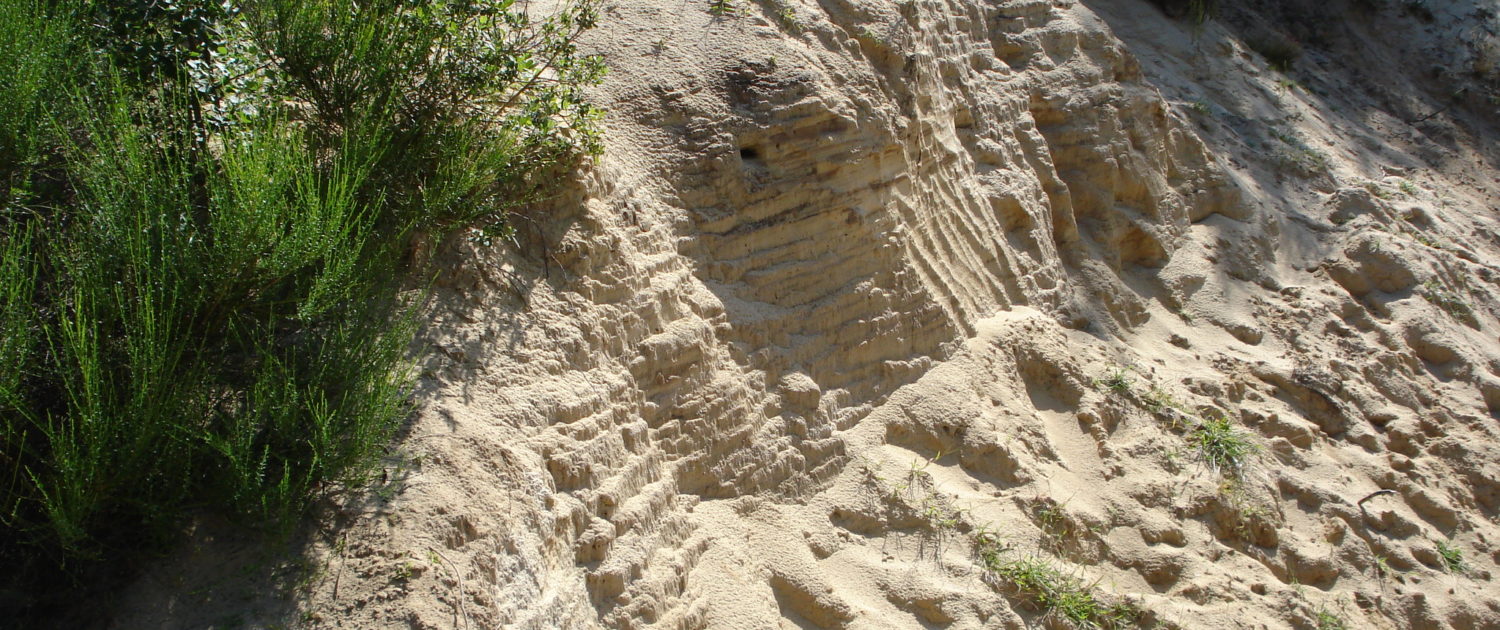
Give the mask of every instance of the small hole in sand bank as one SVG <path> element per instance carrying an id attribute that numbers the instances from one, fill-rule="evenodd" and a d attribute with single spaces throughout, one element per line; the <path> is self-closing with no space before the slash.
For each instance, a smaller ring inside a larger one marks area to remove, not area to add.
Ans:
<path id="1" fill-rule="evenodd" d="M 739 152 L 742 160 L 747 163 L 760 161 L 760 153 L 758 149 L 754 147 L 742 147 Z"/>

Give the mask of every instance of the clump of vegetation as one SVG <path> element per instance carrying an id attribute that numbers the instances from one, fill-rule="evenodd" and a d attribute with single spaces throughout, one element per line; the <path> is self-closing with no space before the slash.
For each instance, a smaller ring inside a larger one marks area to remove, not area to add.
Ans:
<path id="1" fill-rule="evenodd" d="M 790 33 L 799 33 L 803 30 L 804 26 L 801 20 L 797 14 L 795 8 L 785 5 L 778 5 L 777 10 L 777 17 L 782 26 Z"/>
<path id="2" fill-rule="evenodd" d="M 1095 379 L 1095 386 L 1117 394 L 1128 394 L 1132 388 L 1132 381 L 1129 376 L 1130 372 L 1130 367 L 1118 367 L 1113 369 L 1101 378 Z"/>
<path id="3" fill-rule="evenodd" d="M 1363 183 L 1362 187 L 1376 197 L 1383 199 L 1391 199 L 1394 194 L 1379 181 L 1370 180 Z"/>
<path id="4" fill-rule="evenodd" d="M 1320 608 L 1315 614 L 1316 630 L 1347 630 L 1348 626 L 1341 616 L 1336 613 L 1325 608 Z"/>
<path id="5" fill-rule="evenodd" d="M 1243 481 L 1236 477 L 1230 477 L 1221 481 L 1218 491 L 1219 496 L 1223 499 L 1226 510 L 1223 514 L 1228 533 L 1241 540 L 1258 544 L 1272 544 L 1274 539 L 1268 537 L 1275 528 L 1278 521 L 1263 499 L 1257 499 L 1246 487 Z"/>
<path id="6" fill-rule="evenodd" d="M 1374 555 L 1374 567 L 1378 576 L 1382 578 L 1387 578 L 1393 575 L 1394 571 L 1386 557 L 1382 555 Z"/>
<path id="7" fill-rule="evenodd" d="M 1141 614 L 1138 608 L 1125 601 L 1119 601 L 1100 592 L 1095 583 L 1086 583 L 1074 575 L 1066 573 L 1055 564 L 1040 557 L 1010 558 L 1010 549 L 989 526 L 974 527 L 971 542 L 985 580 L 999 588 L 1004 587 L 1045 615 L 1063 620 L 1076 628 L 1107 629 L 1132 627 Z M 962 529 L 965 511 L 953 508 L 937 493 L 927 493 L 921 501 L 920 517 L 936 535 L 937 548 L 933 557 L 940 557 L 943 540 Z M 1037 507 L 1038 518 L 1047 534 L 1066 535 L 1066 519 L 1061 506 L 1049 502 Z M 941 454 L 928 461 L 914 460 L 907 475 L 908 483 L 890 491 L 891 498 L 900 499 L 905 496 L 904 490 L 925 477 L 924 467 L 939 458 Z M 867 463 L 863 470 L 871 482 L 878 483 L 882 480 Z"/>
<path id="8" fill-rule="evenodd" d="M 1305 147 L 1292 147 L 1278 150 L 1273 154 L 1273 159 L 1278 168 L 1305 177 L 1311 177 L 1327 172 L 1330 167 L 1328 156 L 1318 150 Z"/>
<path id="9" fill-rule="evenodd" d="M 941 495 L 934 492 L 921 498 L 919 514 L 930 530 L 922 538 L 921 549 L 925 549 L 929 540 L 933 543 L 932 553 L 934 558 L 940 558 L 946 543 L 959 531 L 966 510 L 954 507 Z"/>
<path id="10" fill-rule="evenodd" d="M 1303 49 L 1300 43 L 1285 34 L 1276 31 L 1266 30 L 1247 38 L 1246 43 L 1250 48 L 1262 56 L 1273 70 L 1280 72 L 1290 72 L 1294 63 L 1303 55 Z"/>
<path id="11" fill-rule="evenodd" d="M 1201 25 L 1217 13 L 1217 0 L 1153 0 L 1168 16 L 1175 18 L 1186 18 L 1196 25 Z"/>
<path id="12" fill-rule="evenodd" d="M 1143 403 L 1150 412 L 1155 413 L 1161 413 L 1167 410 L 1178 410 L 1182 405 L 1171 393 L 1153 384 L 1143 398 Z"/>
<path id="13" fill-rule="evenodd" d="M 1283 144 L 1274 151 L 1273 158 L 1278 167 L 1305 177 L 1310 177 L 1328 172 L 1332 164 L 1328 155 L 1317 149 L 1309 146 L 1304 140 L 1293 133 L 1272 128 L 1269 134 Z"/>
<path id="14" fill-rule="evenodd" d="M 1034 510 L 1036 522 L 1044 535 L 1055 540 L 1066 539 L 1070 534 L 1069 520 L 1065 510 L 1065 504 L 1058 504 L 1048 499 L 1038 504 Z"/>
<path id="15" fill-rule="evenodd" d="M 975 542 L 981 562 L 989 577 L 1003 581 L 1014 594 L 1045 615 L 1060 618 L 1076 628 L 1095 629 L 1108 629 L 1132 627 L 1140 616 L 1139 609 L 1125 601 L 1111 601 L 1096 589 L 1096 584 L 1086 583 L 1075 575 L 1065 572 L 1052 562 L 1040 557 L 1006 558 L 1004 548 L 993 537 Z"/>
<path id="16" fill-rule="evenodd" d="M 1451 289 L 1437 278 L 1432 278 L 1423 283 L 1419 292 L 1421 296 L 1455 319 L 1471 325 L 1477 325 L 1477 320 L 1470 305 L 1461 292 Z"/>
<path id="17" fill-rule="evenodd" d="M 1402 232 L 1408 234 L 1417 242 L 1427 247 L 1440 250 L 1449 249 L 1449 246 L 1437 237 L 1425 233 L 1414 231 L 1409 232 Z"/>
<path id="18" fill-rule="evenodd" d="M 738 10 L 733 0 L 709 0 L 709 12 L 713 15 L 718 16 L 733 15 L 737 14 Z"/>
<path id="19" fill-rule="evenodd" d="M 1431 24 L 1435 19 L 1435 14 L 1433 13 L 1426 0 L 1401 0 L 1401 6 L 1403 13 L 1424 23 Z"/>
<path id="20" fill-rule="evenodd" d="M 574 38 L 598 20 L 594 0 L 578 0 L 540 21 L 506 0 L 418 3 L 384 0 L 352 4 L 333 0 L 155 1 L 19 0 L 0 4 L 0 194 L 0 461 L 9 481 L 0 490 L 0 555 L 11 569 L 1 588 L 35 611 L 58 603 L 82 572 L 149 552 L 181 531 L 190 512 L 214 512 L 265 525 L 288 525 L 304 512 L 315 492 L 364 484 L 407 408 L 415 298 L 401 280 L 420 270 L 409 254 L 423 240 L 468 227 L 504 232 L 510 211 L 541 193 L 544 173 L 598 147 L 597 112 L 585 102 L 580 89 L 602 77 L 602 62 L 577 51 Z"/>
<path id="21" fill-rule="evenodd" d="M 1237 480 L 1242 477 L 1246 466 L 1261 453 L 1261 448 L 1254 440 L 1250 433 L 1240 428 L 1223 412 L 1213 409 L 1196 413 L 1190 410 L 1170 392 L 1153 384 L 1140 400 L 1146 409 L 1156 415 L 1170 417 L 1172 430 L 1185 430 L 1183 437 L 1201 462 L 1210 469 L 1233 480 Z"/>
<path id="22" fill-rule="evenodd" d="M 1245 466 L 1249 460 L 1260 452 L 1259 446 L 1253 442 L 1248 433 L 1236 427 L 1226 415 L 1214 414 L 1204 418 L 1188 432 L 1186 438 L 1202 462 L 1208 467 L 1218 473 L 1237 477 L 1241 475 Z"/>
<path id="23" fill-rule="evenodd" d="M 1446 572 L 1453 574 L 1462 575 L 1468 573 L 1468 568 L 1461 549 L 1449 541 L 1440 540 L 1435 542 L 1438 554 L 1443 563 L 1443 567 Z"/>

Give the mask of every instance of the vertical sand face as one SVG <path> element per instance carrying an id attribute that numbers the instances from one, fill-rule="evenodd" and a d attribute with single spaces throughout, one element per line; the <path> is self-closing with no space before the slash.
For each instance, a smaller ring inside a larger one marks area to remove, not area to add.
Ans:
<path id="1" fill-rule="evenodd" d="M 260 594 L 258 604 L 207 605 L 181 590 L 143 587 L 141 623 L 191 626 L 227 609 L 266 624 L 290 619 L 315 627 L 1009 628 L 1066 625 L 994 567 L 1031 559 L 1078 578 L 1100 602 L 1128 603 L 1141 612 L 1132 622 L 1184 628 L 1309 627 L 1337 618 L 1354 627 L 1494 627 L 1500 620 L 1495 583 L 1500 495 L 1500 336 L 1494 172 L 1470 126 L 1444 136 L 1466 163 L 1442 165 L 1347 99 L 1276 90 L 1278 77 L 1219 24 L 1193 30 L 1142 2 L 915 0 L 738 1 L 737 14 L 715 16 L 701 0 L 618 1 L 585 46 L 604 52 L 614 72 L 596 96 L 608 112 L 606 153 L 527 225 L 524 255 L 462 242 L 445 255 L 421 382 L 421 409 L 380 493 L 334 510 L 304 553 L 305 579 L 274 596 L 266 585 L 225 584 Z M 1204 421 L 1221 418 L 1255 450 L 1238 470 L 1208 466 L 1196 446 Z M 1449 571 L 1437 542 L 1461 552 L 1467 572 Z M 178 564 L 211 575 L 202 556 Z"/>

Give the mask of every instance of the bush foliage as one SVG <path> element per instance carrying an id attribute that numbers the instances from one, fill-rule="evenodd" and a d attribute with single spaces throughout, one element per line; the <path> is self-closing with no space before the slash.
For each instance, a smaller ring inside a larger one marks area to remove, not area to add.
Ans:
<path id="1" fill-rule="evenodd" d="M 507 0 L 172 0 L 4 0 L 0 7 L 0 178 L 0 532 L 0 554 L 12 568 L 7 597 L 32 605 L 50 580 L 171 538 L 196 510 L 283 526 L 302 514 L 316 490 L 359 483 L 405 414 L 414 299 L 401 287 L 414 273 L 408 254 L 416 241 L 473 225 L 502 226 L 509 211 L 537 195 L 545 172 L 598 147 L 597 113 L 579 91 L 602 76 L 601 60 L 578 53 L 574 39 L 598 19 L 594 0 L 579 0 L 542 19 Z"/>

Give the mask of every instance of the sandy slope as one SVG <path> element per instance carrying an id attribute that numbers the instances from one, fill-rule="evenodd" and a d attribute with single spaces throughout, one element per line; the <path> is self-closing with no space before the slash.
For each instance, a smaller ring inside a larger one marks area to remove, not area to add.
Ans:
<path id="1" fill-rule="evenodd" d="M 1459 8 L 1440 8 L 1430 25 L 1389 10 L 1328 28 L 1330 53 L 1310 45 L 1292 86 L 1220 22 L 1194 29 L 1137 0 L 799 0 L 741 3 L 738 15 L 713 16 L 699 0 L 620 0 L 586 45 L 605 53 L 614 72 L 596 96 L 609 111 L 606 154 L 554 203 L 537 211 L 526 255 L 461 241 L 451 248 L 432 317 L 418 414 L 379 493 L 340 503 L 292 555 L 271 557 L 207 535 L 136 588 L 119 627 L 540 628 L 999 628 L 1063 626 L 981 567 L 974 541 L 992 535 L 1008 558 L 1041 557 L 1165 628 L 1315 628 L 1320 611 L 1356 627 L 1500 627 L 1500 520 L 1500 212 L 1491 119 L 1469 98 L 1417 124 L 1463 76 L 1393 71 L 1438 42 L 1488 42 Z M 1262 449 L 1239 477 L 1205 467 L 1187 441 L 1194 418 L 1228 416 Z M 1244 13 L 1238 29 L 1284 28 L 1288 15 Z M 1461 549 L 1468 573 L 1444 572 L 1437 541 Z M 1450 45 L 1449 66 L 1473 62 Z"/>

